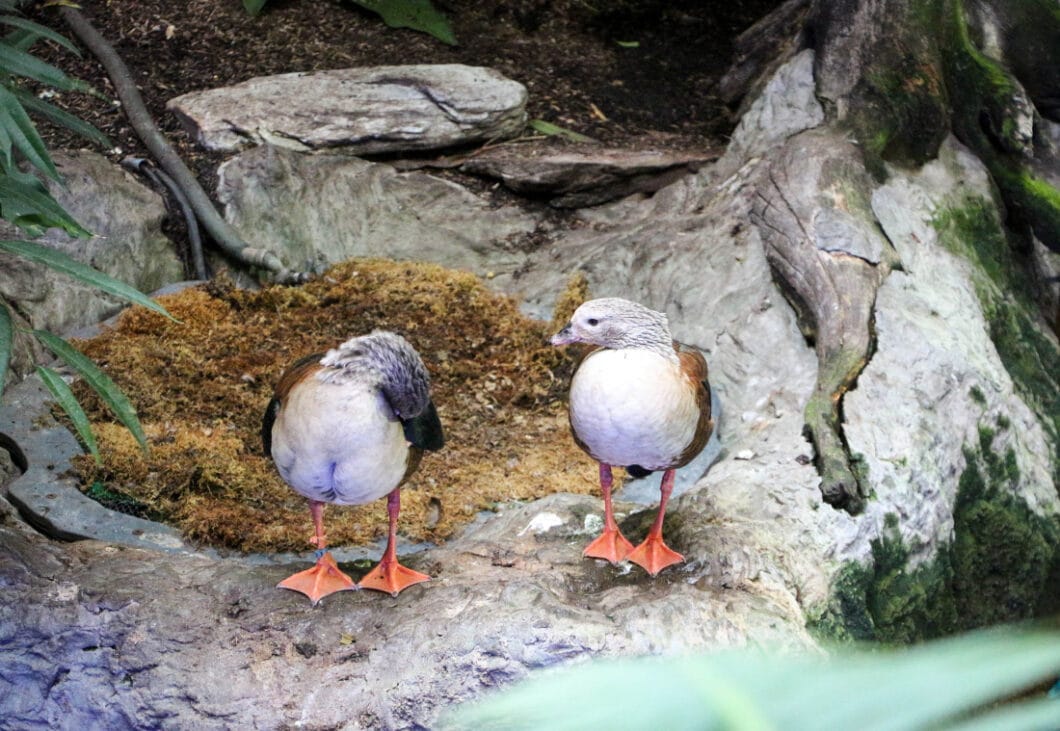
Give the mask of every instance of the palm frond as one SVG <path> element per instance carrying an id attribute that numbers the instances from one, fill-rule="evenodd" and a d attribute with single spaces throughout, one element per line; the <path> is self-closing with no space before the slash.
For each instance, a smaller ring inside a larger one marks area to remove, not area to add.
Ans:
<path id="1" fill-rule="evenodd" d="M 63 252 L 30 241 L 8 240 L 0 240 L 0 251 L 6 251 L 22 258 L 42 264 L 94 287 L 100 290 L 144 307 L 175 320 L 165 308 L 133 287 L 102 272 L 75 260 Z"/>
<path id="2" fill-rule="evenodd" d="M 148 449 L 147 441 L 134 407 L 118 386 L 97 365 L 58 336 L 44 330 L 34 330 L 33 335 L 50 350 L 80 374 L 94 391 L 99 395 L 118 419 L 132 434 L 144 452 Z"/>
<path id="3" fill-rule="evenodd" d="M 82 441 L 98 465 L 102 463 L 96 439 L 87 416 L 69 386 L 57 372 L 45 366 L 38 365 L 36 369 L 42 381 L 55 398 L 60 406 L 69 417 Z"/>

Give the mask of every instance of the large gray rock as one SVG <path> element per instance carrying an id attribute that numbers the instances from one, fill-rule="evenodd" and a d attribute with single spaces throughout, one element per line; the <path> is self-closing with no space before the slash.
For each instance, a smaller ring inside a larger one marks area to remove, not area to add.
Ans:
<path id="1" fill-rule="evenodd" d="M 524 677 L 531 670 L 596 655 L 688 652 L 692 648 L 739 646 L 749 640 L 783 648 L 813 648 L 796 605 L 769 579 L 714 585 L 691 565 L 658 579 L 580 557 L 600 505 L 594 498 L 557 494 L 528 505 L 501 506 L 499 514 L 443 547 L 405 561 L 435 576 L 431 582 L 394 598 L 368 591 L 333 595 L 314 608 L 300 595 L 274 588 L 277 581 L 306 562 L 261 568 L 242 560 L 157 552 L 90 541 L 70 545 L 50 542 L 28 530 L 0 499 L 0 580 L 6 599 L 0 607 L 0 714 L 14 728 L 131 728 L 169 724 L 207 729 L 295 727 L 369 729 L 429 728 L 444 707 Z M 713 545 L 725 555 L 742 552 L 740 533 L 720 532 Z M 631 508 L 618 503 L 621 519 Z M 642 528 L 645 514 L 631 519 Z"/>
<path id="2" fill-rule="evenodd" d="M 945 249 L 934 221 L 942 211 L 992 204 L 991 179 L 982 164 L 951 138 L 942 148 L 939 158 L 913 174 L 894 171 L 890 180 L 875 190 L 871 203 L 880 225 L 900 256 L 901 270 L 891 272 L 878 289 L 874 310 L 876 350 L 845 400 L 845 435 L 851 450 L 864 455 L 876 494 L 862 519 L 864 529 L 875 535 L 888 513 L 902 516 L 900 527 L 905 542 L 918 561 L 932 555 L 953 536 L 958 477 L 967 469 L 967 449 L 980 449 L 980 429 L 985 425 L 997 432 L 992 446 L 999 454 L 1011 449 L 1019 475 L 1005 488 L 1040 515 L 1060 515 L 1060 502 L 1052 476 L 1057 453 L 1040 420 L 1019 395 L 989 335 L 989 326 L 976 289 L 989 286 L 985 274 L 970 262 Z"/>
<path id="3" fill-rule="evenodd" d="M 397 151 L 430 150 L 516 136 L 525 126 L 526 88 L 490 69 L 452 64 L 390 66 L 293 73 L 251 79 L 234 86 L 188 93 L 170 101 L 166 107 L 175 113 L 197 142 L 210 151 L 232 152 L 249 145 L 267 142 L 303 150 L 341 147 L 353 154 L 374 154 Z"/>
<path id="4" fill-rule="evenodd" d="M 252 245 L 276 252 L 293 268 L 313 270 L 356 256 L 385 256 L 397 259 L 426 259 L 484 275 L 495 269 L 516 270 L 526 259 L 518 244 L 538 227 L 538 220 L 513 206 L 494 207 L 455 183 L 418 172 L 399 173 L 389 166 L 335 154 L 306 155 L 269 144 L 242 153 L 220 166 L 218 192 L 227 219 Z"/>
<path id="5" fill-rule="evenodd" d="M 95 234 L 91 239 L 72 238 L 58 229 L 50 230 L 35 242 L 62 252 L 144 292 L 151 292 L 169 283 L 183 279 L 183 267 L 171 243 L 160 230 L 165 208 L 160 197 L 125 171 L 96 153 L 83 151 L 72 153 L 55 153 L 54 161 L 64 179 L 64 186 L 48 182 L 50 193 L 80 224 Z M 0 252 L 0 297 L 12 305 L 26 326 L 64 333 L 99 321 L 123 307 L 122 301 L 47 267 Z M 23 238 L 19 232 L 5 222 L 0 222 L 0 234 L 7 238 Z M 17 355 L 16 365 L 28 366 L 32 359 Z"/>

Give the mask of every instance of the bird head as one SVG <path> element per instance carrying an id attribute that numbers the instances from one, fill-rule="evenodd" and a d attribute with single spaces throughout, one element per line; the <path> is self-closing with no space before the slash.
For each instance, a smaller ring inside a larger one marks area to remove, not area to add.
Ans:
<path id="1" fill-rule="evenodd" d="M 601 298 L 588 301 L 579 306 L 567 324 L 549 340 L 555 346 L 575 343 L 585 343 L 610 348 L 638 347 L 672 349 L 672 340 L 666 315 L 648 308 L 638 303 L 620 298 Z"/>
<path id="2" fill-rule="evenodd" d="M 322 380 L 336 382 L 352 379 L 375 383 L 380 387 L 399 419 L 409 419 L 417 417 L 427 408 L 430 401 L 428 373 L 420 357 L 411 344 L 401 336 L 387 331 L 377 330 L 367 335 L 356 337 L 329 351 L 320 362 L 325 368 L 320 375 Z"/>

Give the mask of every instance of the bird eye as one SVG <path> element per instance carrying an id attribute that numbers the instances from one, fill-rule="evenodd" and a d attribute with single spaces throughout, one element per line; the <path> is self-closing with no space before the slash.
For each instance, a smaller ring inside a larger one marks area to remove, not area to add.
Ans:
<path id="1" fill-rule="evenodd" d="M 590 318 L 587 320 L 587 324 L 591 326 L 595 326 L 598 325 L 598 319 L 594 318 Z"/>

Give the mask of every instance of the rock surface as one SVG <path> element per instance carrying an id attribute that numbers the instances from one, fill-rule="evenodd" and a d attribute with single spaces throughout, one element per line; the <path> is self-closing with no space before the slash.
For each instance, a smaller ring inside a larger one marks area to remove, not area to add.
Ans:
<path id="1" fill-rule="evenodd" d="M 393 598 L 370 591 L 337 594 L 313 609 L 302 596 L 273 588 L 294 566 L 250 567 L 238 561 L 159 553 L 100 543 L 55 544 L 27 531 L 0 500 L 0 577 L 6 597 L 0 609 L 0 650 L 5 657 L 0 709 L 7 722 L 18 728 L 130 728 L 171 724 L 208 729 L 240 727 L 428 728 L 444 706 L 518 679 L 533 669 L 599 654 L 674 652 L 742 644 L 750 634 L 760 643 L 809 648 L 813 643 L 798 624 L 798 607 L 782 599 L 768 581 L 744 581 L 725 589 L 698 579 L 696 570 L 681 570 L 659 579 L 581 559 L 580 550 L 589 537 L 586 517 L 599 510 L 596 499 L 557 495 L 529 505 L 507 507 L 489 522 L 448 545 L 407 562 L 434 575 L 432 582 Z"/>
<path id="2" fill-rule="evenodd" d="M 526 88 L 490 69 L 453 65 L 415 65 L 346 69 L 259 77 L 233 86 L 185 94 L 170 101 L 166 107 L 175 113 L 197 142 L 210 151 L 233 152 L 248 145 L 267 143 L 302 150 L 342 147 L 351 154 L 375 154 L 397 151 L 430 150 L 512 137 L 522 131 L 525 120 Z"/>
<path id="3" fill-rule="evenodd" d="M 334 154 L 307 155 L 266 144 L 237 155 L 220 167 L 218 194 L 228 220 L 251 244 L 277 253 L 292 267 L 314 271 L 355 256 L 385 256 L 397 259 L 425 259 L 484 275 L 494 269 L 515 270 L 522 266 L 525 258 L 518 243 L 536 230 L 540 219 L 513 206 L 493 207 L 457 184 L 419 172 L 399 173 L 390 166 Z"/>
<path id="4" fill-rule="evenodd" d="M 511 190 L 528 196 L 549 198 L 550 205 L 561 208 L 575 208 L 591 206 L 637 193 L 651 194 L 681 177 L 696 171 L 716 155 L 679 154 L 648 151 L 602 150 L 562 153 L 534 153 L 521 146 L 517 148 L 494 148 L 471 157 L 459 167 L 464 172 L 500 179 Z"/>

